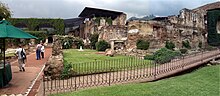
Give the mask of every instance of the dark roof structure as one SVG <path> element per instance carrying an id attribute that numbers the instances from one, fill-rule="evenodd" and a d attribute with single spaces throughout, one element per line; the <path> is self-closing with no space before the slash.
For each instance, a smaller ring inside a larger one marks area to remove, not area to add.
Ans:
<path id="1" fill-rule="evenodd" d="M 151 20 L 160 21 L 168 20 L 168 17 L 156 17 L 153 19 Z"/>
<path id="2" fill-rule="evenodd" d="M 83 23 L 83 22 L 85 18 L 73 18 L 71 19 L 65 19 L 64 22 L 65 27 L 69 27 L 78 26 Z"/>
<path id="3" fill-rule="evenodd" d="M 82 11 L 78 17 L 90 18 L 95 17 L 111 17 L 113 19 L 117 18 L 119 15 L 124 14 L 123 12 L 114 11 L 101 9 L 95 8 L 85 7 L 83 11 Z"/>

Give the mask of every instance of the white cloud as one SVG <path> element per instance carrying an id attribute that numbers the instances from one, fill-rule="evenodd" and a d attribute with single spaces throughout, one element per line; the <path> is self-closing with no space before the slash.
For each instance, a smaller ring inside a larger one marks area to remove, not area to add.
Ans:
<path id="1" fill-rule="evenodd" d="M 13 17 L 25 17 L 56 18 L 70 18 L 77 17 L 83 9 L 83 8 L 87 6 L 91 7 L 107 9 L 119 11 L 121 11 L 128 14 L 128 17 L 134 16 L 141 17 L 145 15 L 154 14 L 154 15 L 165 16 L 169 15 L 178 14 L 179 10 L 183 8 L 195 8 L 204 4 L 217 1 L 218 0 L 165 0 L 1 0 L 1 2 L 8 4 L 9 8 L 13 11 Z"/>

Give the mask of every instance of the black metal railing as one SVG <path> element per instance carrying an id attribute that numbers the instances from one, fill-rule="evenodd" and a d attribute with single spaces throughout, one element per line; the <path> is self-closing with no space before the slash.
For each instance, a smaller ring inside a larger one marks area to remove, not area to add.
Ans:
<path id="1" fill-rule="evenodd" d="M 131 82 L 144 80 L 145 81 L 149 81 L 158 79 L 159 76 L 164 76 L 168 75 L 169 72 L 172 72 L 176 70 L 184 69 L 184 68 L 193 64 L 201 64 L 216 58 L 219 54 L 219 50 L 214 50 L 212 51 L 203 51 L 199 53 L 195 53 L 185 56 L 178 57 L 165 64 L 156 64 L 155 62 L 138 58 L 132 57 L 114 60 L 101 61 L 91 62 L 81 63 L 71 64 L 71 65 L 74 71 L 75 69 L 75 74 L 71 77 L 67 79 L 57 78 L 58 79 L 49 80 L 48 81 L 47 76 L 43 76 L 43 85 L 44 93 L 45 95 L 50 94 L 65 92 L 71 91 L 75 91 L 80 89 L 87 88 L 95 86 L 109 86 L 113 84 Z"/>

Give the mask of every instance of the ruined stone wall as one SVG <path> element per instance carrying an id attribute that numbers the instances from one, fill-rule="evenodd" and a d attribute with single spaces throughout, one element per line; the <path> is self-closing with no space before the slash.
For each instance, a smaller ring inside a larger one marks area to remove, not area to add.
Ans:
<path id="1" fill-rule="evenodd" d="M 112 21 L 112 25 L 125 25 L 126 23 L 126 16 L 127 18 L 126 14 L 121 14 L 121 15 L 117 17 L 117 18 Z"/>
<path id="2" fill-rule="evenodd" d="M 155 21 L 132 21 L 128 22 L 128 36 L 126 48 L 129 50 L 135 49 L 136 47 L 136 43 L 138 39 L 142 39 L 146 40 L 150 42 L 150 44 L 149 48 L 153 49 L 156 48 L 160 48 L 164 46 L 164 44 L 163 44 L 167 39 L 168 35 L 167 34 L 167 30 L 163 23 Z"/>
<path id="3" fill-rule="evenodd" d="M 180 15 L 178 16 L 169 16 L 167 22 L 166 20 L 162 21 L 152 21 L 154 20 L 148 21 L 132 21 L 128 22 L 128 43 L 127 47 L 128 49 L 135 48 L 136 48 L 136 42 L 137 40 L 142 38 L 146 40 L 150 41 L 150 47 L 151 49 L 156 48 L 156 49 L 159 48 L 164 47 L 167 40 L 170 41 L 174 42 L 176 46 L 176 48 L 182 48 L 182 41 L 188 40 L 189 41 L 192 48 L 198 48 L 199 41 L 205 43 L 206 41 L 205 37 L 204 36 L 205 31 L 204 21 L 201 16 L 201 14 L 198 14 L 192 11 L 187 9 L 184 9 L 180 11 Z M 129 32 L 135 32 L 134 30 L 135 28 L 136 32 L 135 34 L 130 34 Z M 137 38 L 139 39 L 134 39 Z"/>
<path id="4" fill-rule="evenodd" d="M 119 40 L 123 38 L 123 37 L 127 37 L 126 28 L 125 26 L 111 25 L 110 26 L 106 26 L 102 27 L 101 31 L 100 29 L 99 40 L 104 40 L 110 43 L 111 39 L 113 39 L 117 40 L 118 39 Z"/>
<path id="5" fill-rule="evenodd" d="M 181 10 L 180 11 L 179 20 L 177 19 L 179 22 L 177 24 L 185 26 L 197 27 L 201 28 L 205 28 L 204 17 L 204 12 L 199 13 L 201 12 L 195 12 L 191 10 L 187 9 L 183 9 Z"/>

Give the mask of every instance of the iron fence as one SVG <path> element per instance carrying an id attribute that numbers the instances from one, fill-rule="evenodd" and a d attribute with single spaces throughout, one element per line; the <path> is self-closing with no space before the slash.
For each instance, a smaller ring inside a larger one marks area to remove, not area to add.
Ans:
<path id="1" fill-rule="evenodd" d="M 46 79 L 48 78 L 47 76 L 43 76 L 43 83 L 44 95 L 58 93 L 64 92 L 75 91 L 80 89 L 92 87 L 97 86 L 109 86 L 113 84 L 124 83 L 138 81 L 145 80 L 143 81 L 148 81 L 155 80 L 159 78 L 159 76 L 165 77 L 167 73 L 177 70 L 181 70 L 185 68 L 187 66 L 197 63 L 203 63 L 209 61 L 214 58 L 219 54 L 219 50 L 215 50 L 213 51 L 203 51 L 199 53 L 195 53 L 185 56 L 178 57 L 165 64 L 158 64 L 152 61 L 145 60 L 138 58 L 132 57 L 114 60 L 100 61 L 83 63 L 71 64 L 71 65 L 74 71 L 75 70 L 74 74 L 70 78 L 66 79 L 59 78 L 51 80 Z"/>

